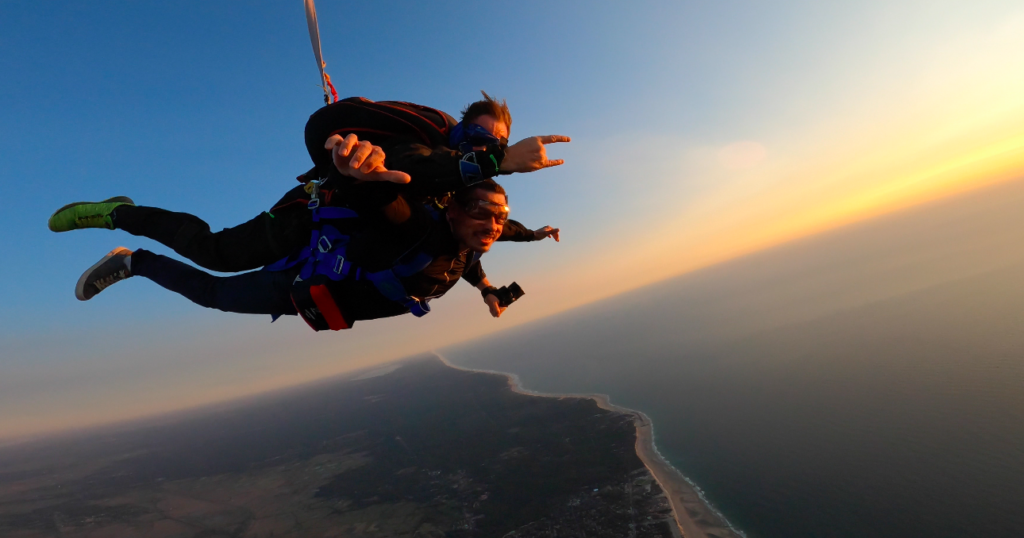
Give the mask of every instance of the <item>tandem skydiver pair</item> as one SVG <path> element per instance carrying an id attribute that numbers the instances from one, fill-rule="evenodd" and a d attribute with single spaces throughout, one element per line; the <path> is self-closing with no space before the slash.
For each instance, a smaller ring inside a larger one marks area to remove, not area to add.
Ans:
<path id="1" fill-rule="evenodd" d="M 412 313 L 422 316 L 429 311 L 428 301 L 444 294 L 461 277 L 480 289 L 493 316 L 503 311 L 499 295 L 485 277 L 478 258 L 497 240 L 531 241 L 559 235 L 551 226 L 534 231 L 508 219 L 508 199 L 503 188 L 490 178 L 498 174 L 533 171 L 563 163 L 547 159 L 544 144 L 570 141 L 562 136 L 532 137 L 508 147 L 507 140 L 511 117 L 506 104 L 485 96 L 465 109 L 460 123 L 441 111 L 404 102 L 376 102 L 354 97 L 324 107 L 312 115 L 306 127 L 306 143 L 315 167 L 299 178 L 305 185 L 294 188 L 270 210 L 239 226 L 212 234 L 207 224 L 193 215 L 134 205 L 130 199 L 119 197 L 97 203 L 78 203 L 63 207 L 50 218 L 50 229 L 61 232 L 86 227 L 120 229 L 156 240 L 204 268 L 227 272 L 261 270 L 221 278 L 146 250 L 116 249 L 83 274 L 76 289 L 76 297 L 85 301 L 110 285 L 133 275 L 143 276 L 204 306 L 231 312 L 282 315 L 298 314 L 316 330 L 349 328 L 355 321 Z"/>

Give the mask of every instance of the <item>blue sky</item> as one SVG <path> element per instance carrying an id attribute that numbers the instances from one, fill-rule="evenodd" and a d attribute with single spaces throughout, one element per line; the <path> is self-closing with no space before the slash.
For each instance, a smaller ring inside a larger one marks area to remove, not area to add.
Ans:
<path id="1" fill-rule="evenodd" d="M 517 280 L 529 295 L 500 320 L 489 319 L 476 293 L 464 286 L 439 303 L 429 320 L 400 319 L 364 324 L 344 334 L 314 334 L 293 318 L 269 326 L 266 319 L 207 311 L 140 279 L 122 283 L 87 304 L 74 300 L 73 285 L 82 271 L 116 245 L 169 250 L 120 232 L 93 230 L 57 235 L 46 230 L 45 220 L 54 209 L 69 202 L 127 195 L 141 203 L 198 214 L 217 229 L 247 220 L 273 203 L 310 164 L 301 139 L 304 121 L 322 102 L 300 1 L 271 3 L 0 3 L 0 190 L 8 204 L 0 215 L 7 261 L 0 270 L 0 437 L 171 409 L 305 380 L 499 330 L 766 246 L 975 186 L 1019 176 L 1023 164 L 1019 125 L 1024 116 L 1024 10 L 1013 1 L 799 2 L 468 3 L 375 2 L 363 5 L 321 2 L 318 11 L 327 69 L 341 94 L 414 101 L 456 113 L 482 89 L 508 100 L 514 116 L 511 139 L 537 134 L 569 134 L 574 142 L 550 150 L 568 163 L 557 169 L 506 178 L 514 217 L 536 228 L 547 223 L 564 228 L 562 244 L 503 245 L 484 261 L 497 285 Z"/>

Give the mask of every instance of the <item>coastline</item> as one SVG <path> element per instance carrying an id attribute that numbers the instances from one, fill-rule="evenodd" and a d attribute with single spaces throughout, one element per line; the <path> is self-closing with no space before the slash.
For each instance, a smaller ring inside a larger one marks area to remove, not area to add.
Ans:
<path id="1" fill-rule="evenodd" d="M 437 351 L 430 352 L 449 367 L 463 371 L 501 375 L 507 378 L 510 389 L 518 393 L 537 397 L 560 398 L 584 398 L 594 400 L 601 409 L 633 416 L 636 429 L 636 440 L 635 449 L 638 456 L 657 482 L 670 502 L 677 526 L 672 531 L 678 531 L 677 537 L 688 538 L 743 538 L 743 534 L 728 523 L 703 497 L 697 488 L 660 455 L 654 443 L 653 423 L 644 413 L 612 404 L 609 397 L 603 394 L 552 394 L 535 392 L 524 388 L 517 375 L 497 371 L 473 369 L 455 365 Z"/>

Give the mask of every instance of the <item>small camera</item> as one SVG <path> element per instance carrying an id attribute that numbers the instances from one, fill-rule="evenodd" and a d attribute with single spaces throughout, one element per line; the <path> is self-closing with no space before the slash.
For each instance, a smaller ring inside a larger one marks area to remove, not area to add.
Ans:
<path id="1" fill-rule="evenodd" d="M 507 307 L 517 300 L 522 297 L 525 293 L 517 283 L 514 282 L 507 286 L 504 286 L 495 290 L 491 293 L 496 296 L 501 307 Z"/>

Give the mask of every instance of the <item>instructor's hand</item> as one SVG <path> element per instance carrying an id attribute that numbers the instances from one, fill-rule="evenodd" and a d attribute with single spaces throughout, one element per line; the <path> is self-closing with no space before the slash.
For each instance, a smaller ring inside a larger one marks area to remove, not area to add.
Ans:
<path id="1" fill-rule="evenodd" d="M 507 148 L 501 166 L 501 172 L 530 172 L 563 164 L 565 160 L 548 160 L 545 145 L 555 143 L 572 141 L 569 137 L 558 135 L 549 135 L 526 138 Z"/>
<path id="2" fill-rule="evenodd" d="M 403 184 L 411 182 L 411 177 L 403 172 L 387 170 L 384 166 L 385 154 L 381 148 L 373 145 L 367 141 L 359 141 L 355 134 L 350 134 L 343 138 L 339 135 L 333 135 L 325 142 L 325 149 L 331 150 L 334 164 L 341 174 L 352 177 L 359 181 L 383 181 Z"/>
<path id="3" fill-rule="evenodd" d="M 484 297 L 484 302 L 488 305 L 490 312 L 493 317 L 498 318 L 504 311 L 508 307 L 503 307 L 499 305 L 499 300 L 494 294 L 489 294 Z"/>

